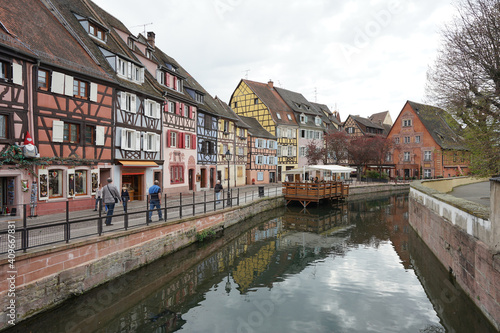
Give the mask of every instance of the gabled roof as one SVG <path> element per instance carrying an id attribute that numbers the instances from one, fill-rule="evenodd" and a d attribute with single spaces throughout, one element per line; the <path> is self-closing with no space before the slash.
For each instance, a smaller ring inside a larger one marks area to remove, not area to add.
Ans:
<path id="1" fill-rule="evenodd" d="M 102 68 L 107 71 L 121 87 L 150 96 L 157 99 L 163 99 L 160 93 L 146 80 L 141 84 L 119 77 L 102 52 L 104 50 L 143 67 L 140 61 L 123 40 L 116 29 L 123 33 L 130 35 L 130 33 L 123 23 L 107 12 L 102 9 L 90 0 L 51 0 L 51 2 L 47 2 L 47 6 L 53 5 L 56 18 L 60 20 L 75 37 L 91 54 Z M 109 30 L 106 41 L 91 37 L 78 20 L 79 19 L 86 19 L 97 22 L 102 26 Z"/>
<path id="2" fill-rule="evenodd" d="M 236 126 L 244 128 L 249 128 L 249 127 L 246 123 L 242 121 L 238 115 L 229 107 L 227 103 L 226 103 L 221 100 L 216 96 L 215 99 L 221 106 L 224 111 L 228 116 L 229 117 L 223 116 L 223 118 L 234 120 Z"/>
<path id="3" fill-rule="evenodd" d="M 63 27 L 41 1 L 35 0 L 26 0 L 21 3 L 14 1 L 2 1 L 0 13 L 0 21 L 4 27 L 0 32 L 0 43 L 10 49 L 38 60 L 44 65 L 59 67 L 88 76 L 105 80 L 111 80 L 111 76 L 101 69 L 77 42 L 73 36 Z"/>
<path id="4" fill-rule="evenodd" d="M 367 118 L 373 122 L 382 125 L 384 125 L 384 122 L 388 116 L 390 120 L 390 115 L 389 111 L 386 111 L 382 112 L 376 113 Z M 387 124 L 391 126 L 393 125 L 391 124 Z"/>
<path id="5" fill-rule="evenodd" d="M 375 123 L 370 120 L 369 119 L 354 115 L 349 115 L 352 119 L 364 127 L 370 127 L 372 128 L 384 130 L 384 127 L 380 124 Z"/>
<path id="6" fill-rule="evenodd" d="M 315 123 L 315 117 L 320 117 L 324 122 L 326 117 L 321 111 L 320 111 L 302 95 L 302 94 L 285 89 L 276 87 L 275 89 L 281 97 L 294 112 L 296 112 L 296 118 L 301 114 L 308 115 L 307 120 L 305 124 L 299 121 L 299 124 L 317 128 L 324 128 L 323 121 L 319 127 Z"/>
<path id="7" fill-rule="evenodd" d="M 444 149 L 453 149 L 462 150 L 466 149 L 464 143 L 463 139 L 457 132 L 460 128 L 459 124 L 444 110 L 440 108 L 410 101 L 407 101 L 420 120 L 437 144 Z"/>
<path id="8" fill-rule="evenodd" d="M 251 136 L 261 138 L 272 139 L 276 140 L 276 136 L 273 135 L 262 127 L 258 120 L 254 118 L 242 116 L 239 117 L 247 124 L 249 128 L 248 131 L 250 135 Z"/>
<path id="9" fill-rule="evenodd" d="M 285 102 L 278 93 L 274 87 L 270 87 L 269 84 L 266 84 L 248 80 L 242 80 L 258 97 L 268 108 L 275 122 L 280 125 L 286 125 L 297 126 L 297 124 L 293 111 Z M 281 120 L 275 115 L 280 112 Z M 287 116 L 289 114 L 292 118 L 290 121 Z"/>

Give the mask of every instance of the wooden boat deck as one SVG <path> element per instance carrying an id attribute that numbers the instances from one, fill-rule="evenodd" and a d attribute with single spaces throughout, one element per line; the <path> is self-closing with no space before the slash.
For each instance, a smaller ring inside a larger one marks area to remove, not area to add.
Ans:
<path id="1" fill-rule="evenodd" d="M 341 200 L 346 198 L 349 194 L 349 185 L 342 182 L 331 181 L 329 182 L 310 183 L 298 182 L 283 182 L 283 193 L 287 204 L 293 201 L 299 201 L 305 208 L 312 202 L 320 203 L 318 202 L 323 199 L 336 200 Z"/>

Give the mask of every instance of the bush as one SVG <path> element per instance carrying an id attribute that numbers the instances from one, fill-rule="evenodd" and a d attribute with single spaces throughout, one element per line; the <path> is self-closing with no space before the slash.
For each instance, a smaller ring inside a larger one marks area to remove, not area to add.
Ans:
<path id="1" fill-rule="evenodd" d="M 380 174 L 376 171 L 372 170 L 370 170 L 366 172 L 366 177 L 368 178 L 377 179 L 375 178 L 380 178 Z"/>

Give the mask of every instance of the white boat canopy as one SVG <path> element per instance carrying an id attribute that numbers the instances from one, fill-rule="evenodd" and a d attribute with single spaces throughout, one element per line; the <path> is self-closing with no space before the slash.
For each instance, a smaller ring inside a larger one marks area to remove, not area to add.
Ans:
<path id="1" fill-rule="evenodd" d="M 312 166 L 305 166 L 301 168 L 297 168 L 289 170 L 283 171 L 284 174 L 291 175 L 303 175 L 303 180 L 306 172 L 308 173 L 316 171 L 323 171 L 325 176 L 325 180 L 338 179 L 338 178 L 343 179 L 349 179 L 350 173 L 356 171 L 356 169 L 348 167 L 337 165 L 316 165 Z M 338 177 L 332 177 L 333 174 L 337 174 L 341 176 Z"/>

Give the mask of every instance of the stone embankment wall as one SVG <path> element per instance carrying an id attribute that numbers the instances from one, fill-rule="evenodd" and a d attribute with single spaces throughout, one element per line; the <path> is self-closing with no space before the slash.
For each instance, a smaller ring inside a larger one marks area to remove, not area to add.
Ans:
<path id="1" fill-rule="evenodd" d="M 361 195 L 374 194 L 385 192 L 393 192 L 405 190 L 409 189 L 409 183 L 392 184 L 374 183 L 370 185 L 357 186 L 349 188 L 349 197 Z"/>
<path id="2" fill-rule="evenodd" d="M 58 245 L 52 248 L 34 249 L 24 254 L 18 253 L 15 259 L 15 296 L 11 297 L 7 295 L 11 280 L 6 279 L 11 275 L 7 258 L 0 261 L 0 326 L 0 330 L 9 326 L 9 306 L 11 299 L 15 301 L 16 322 L 55 306 L 72 296 L 81 294 L 97 286 L 149 263 L 196 241 L 196 233 L 206 229 L 219 230 L 240 222 L 259 213 L 285 205 L 283 197 L 261 199 L 244 206 L 235 207 L 184 219 L 115 233 L 69 244 Z"/>
<path id="3" fill-rule="evenodd" d="M 417 181 L 412 183 L 410 188 L 409 221 L 418 234 L 468 295 L 497 329 L 500 329 L 500 262 L 499 243 L 500 217 L 495 210 L 490 211 L 488 207 L 449 195 L 437 190 L 450 191 L 454 184 L 464 184 L 468 182 L 464 179 L 459 181 L 453 179 L 446 185 L 447 180 L 431 181 Z M 491 181 L 491 208 L 497 206 L 500 199 L 500 183 L 496 181 Z"/>

